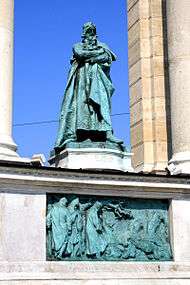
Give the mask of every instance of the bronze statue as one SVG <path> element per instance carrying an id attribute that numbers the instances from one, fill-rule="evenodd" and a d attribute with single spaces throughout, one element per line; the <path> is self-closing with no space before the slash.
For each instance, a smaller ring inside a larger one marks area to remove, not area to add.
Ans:
<path id="1" fill-rule="evenodd" d="M 115 54 L 111 51 L 109 47 L 97 39 L 96 27 L 93 23 L 89 22 L 83 26 L 82 42 L 75 44 L 73 48 L 73 56 L 71 60 L 71 68 L 69 74 L 66 88 L 61 109 L 58 134 L 55 146 L 56 154 L 66 147 L 78 147 L 78 143 L 83 143 L 83 147 L 86 142 L 88 146 L 93 147 L 95 142 L 101 142 L 105 144 L 104 147 L 115 148 L 115 149 L 124 150 L 123 142 L 120 140 L 114 137 L 112 128 L 111 117 L 111 99 L 114 89 L 110 76 L 110 69 L 112 62 L 116 60 Z"/>

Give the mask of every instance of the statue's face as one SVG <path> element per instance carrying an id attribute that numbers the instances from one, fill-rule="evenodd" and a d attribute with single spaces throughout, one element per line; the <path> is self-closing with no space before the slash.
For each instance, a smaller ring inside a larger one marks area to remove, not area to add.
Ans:
<path id="1" fill-rule="evenodd" d="M 88 37 L 92 38 L 95 34 L 93 29 L 91 28 L 93 27 L 90 27 L 85 31 L 85 35 Z"/>

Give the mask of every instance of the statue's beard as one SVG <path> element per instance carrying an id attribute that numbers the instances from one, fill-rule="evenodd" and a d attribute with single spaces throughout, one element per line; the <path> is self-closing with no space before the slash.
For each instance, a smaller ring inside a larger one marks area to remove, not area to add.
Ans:
<path id="1" fill-rule="evenodd" d="M 89 39 L 89 37 L 87 36 L 83 38 L 83 45 L 84 49 L 92 50 L 96 48 L 97 48 L 97 36 L 93 36 L 95 37 Z"/>

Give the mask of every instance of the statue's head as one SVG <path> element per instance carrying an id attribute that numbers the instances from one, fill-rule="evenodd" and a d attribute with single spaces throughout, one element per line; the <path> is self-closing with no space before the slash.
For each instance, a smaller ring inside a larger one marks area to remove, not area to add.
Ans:
<path id="1" fill-rule="evenodd" d="M 70 211 L 74 211 L 75 209 L 79 207 L 79 198 L 76 198 L 70 202 L 69 207 Z"/>
<path id="2" fill-rule="evenodd" d="M 95 208 L 99 210 L 102 206 L 102 204 L 98 201 L 96 201 L 94 205 Z"/>
<path id="3" fill-rule="evenodd" d="M 88 22 L 83 25 L 83 30 L 82 37 L 85 37 L 89 35 L 90 36 L 96 36 L 96 28 L 95 24 L 92 23 L 92 22 Z"/>
<path id="4" fill-rule="evenodd" d="M 84 24 L 83 28 L 82 37 L 82 42 L 85 48 L 90 49 L 96 46 L 97 45 L 97 41 L 96 26 L 91 22 L 86 22 L 88 23 Z"/>
<path id="5" fill-rule="evenodd" d="M 64 197 L 60 199 L 59 204 L 62 206 L 66 206 L 67 202 L 68 202 L 67 198 Z"/>

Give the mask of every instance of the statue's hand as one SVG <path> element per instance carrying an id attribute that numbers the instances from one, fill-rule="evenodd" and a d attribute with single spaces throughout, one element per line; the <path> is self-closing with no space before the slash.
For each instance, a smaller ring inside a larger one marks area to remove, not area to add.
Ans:
<path id="1" fill-rule="evenodd" d="M 97 63 L 97 62 L 96 58 L 93 57 L 88 59 L 84 62 L 86 62 L 92 64 Z"/>
<path id="2" fill-rule="evenodd" d="M 98 47 L 96 48 L 95 48 L 91 50 L 83 50 L 84 54 L 88 57 L 91 57 L 89 59 L 92 57 L 97 57 L 105 53 L 104 49 L 102 47 Z"/>
<path id="3" fill-rule="evenodd" d="M 109 63 L 109 58 L 108 54 L 104 52 L 103 54 L 91 57 L 89 59 L 88 58 L 86 62 L 89 62 L 91 64 L 96 64 L 94 63 L 101 64 Z"/>

